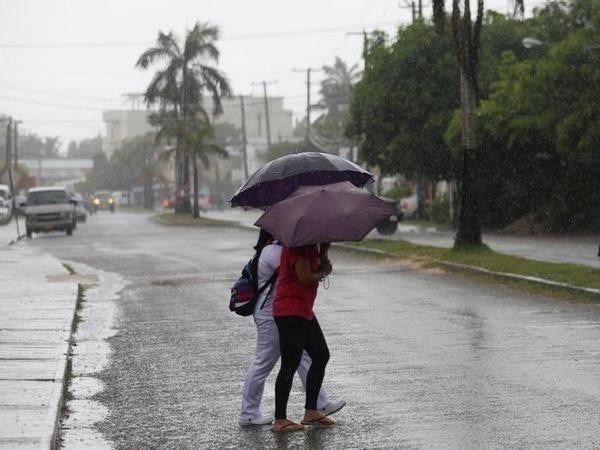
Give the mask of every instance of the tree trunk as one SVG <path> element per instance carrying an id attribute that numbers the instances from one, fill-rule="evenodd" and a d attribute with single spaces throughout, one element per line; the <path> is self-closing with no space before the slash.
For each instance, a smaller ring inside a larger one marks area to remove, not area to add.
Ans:
<path id="1" fill-rule="evenodd" d="M 191 214 L 192 210 L 191 206 L 190 191 L 190 155 L 186 152 L 183 156 L 183 161 L 182 165 L 183 169 L 182 177 L 183 191 L 183 212 Z"/>
<path id="2" fill-rule="evenodd" d="M 194 193 L 193 202 L 193 216 L 197 218 L 200 217 L 199 210 L 199 187 L 198 170 L 198 166 L 197 157 L 195 154 L 192 156 L 193 174 L 193 189 Z"/>
<path id="3" fill-rule="evenodd" d="M 152 183 L 147 181 L 145 181 L 144 186 L 144 199 L 143 203 L 145 209 L 153 209 L 154 205 L 154 203 L 152 193 Z"/>
<path id="4" fill-rule="evenodd" d="M 463 154 L 460 195 L 459 222 L 454 247 L 482 244 L 481 233 L 481 228 L 479 220 L 479 193 L 477 182 L 479 178 L 478 161 L 475 154 L 476 145 L 475 130 L 476 88 L 472 80 L 461 70 L 460 78 L 461 108 L 461 137 Z"/>
<path id="5" fill-rule="evenodd" d="M 175 150 L 175 201 L 174 213 L 181 213 L 185 212 L 183 208 L 183 187 L 182 176 L 183 172 L 182 163 L 182 153 L 177 142 L 177 146 Z"/>

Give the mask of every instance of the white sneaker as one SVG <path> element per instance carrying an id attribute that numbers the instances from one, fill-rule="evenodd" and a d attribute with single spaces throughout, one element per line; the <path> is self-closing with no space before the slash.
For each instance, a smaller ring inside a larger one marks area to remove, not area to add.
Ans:
<path id="1" fill-rule="evenodd" d="M 332 401 L 327 404 L 324 408 L 320 408 L 319 411 L 325 416 L 327 416 L 335 413 L 342 409 L 346 404 L 347 403 L 343 400 L 340 400 L 336 401 Z"/>
<path id="2" fill-rule="evenodd" d="M 265 425 L 269 425 L 273 422 L 274 418 L 271 416 L 259 416 L 259 417 L 248 419 L 244 419 L 240 418 L 239 421 L 239 425 L 242 426 L 252 426 Z"/>

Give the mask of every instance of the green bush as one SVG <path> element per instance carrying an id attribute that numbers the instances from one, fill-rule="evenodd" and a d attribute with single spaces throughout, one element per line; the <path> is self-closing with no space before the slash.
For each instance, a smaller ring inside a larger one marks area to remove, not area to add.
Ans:
<path id="1" fill-rule="evenodd" d="M 428 213 L 434 223 L 441 224 L 451 224 L 450 207 L 450 200 L 448 194 L 444 194 L 436 197 L 428 208 L 429 209 Z"/>
<path id="2" fill-rule="evenodd" d="M 405 185 L 401 185 L 396 187 L 382 193 L 382 196 L 399 200 L 402 198 L 408 197 L 412 195 L 412 193 L 409 187 Z"/>

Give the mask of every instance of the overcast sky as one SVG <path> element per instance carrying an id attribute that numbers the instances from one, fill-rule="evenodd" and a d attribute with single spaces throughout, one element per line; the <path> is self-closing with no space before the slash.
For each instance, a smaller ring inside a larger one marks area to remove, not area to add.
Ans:
<path id="1" fill-rule="evenodd" d="M 379 28 L 392 33 L 396 26 L 409 23 L 411 14 L 405 0 L 306 0 L 298 1 L 276 0 L 168 0 L 0 0 L 0 112 L 23 121 L 22 127 L 41 136 L 59 136 L 65 149 L 70 140 L 78 140 L 105 132 L 100 113 L 103 109 L 126 108 L 122 93 L 143 92 L 153 74 L 133 68 L 141 52 L 155 42 L 158 31 L 172 31 L 181 36 L 198 21 L 211 23 L 221 29 L 221 37 L 217 45 L 222 53 L 218 66 L 229 78 L 235 94 L 262 95 L 262 87 L 254 84 L 269 80 L 268 95 L 284 96 L 287 107 L 299 118 L 303 115 L 306 100 L 305 69 L 332 65 L 337 54 L 349 65 L 360 62 L 362 37 L 350 33 Z M 487 0 L 486 7 L 506 14 L 512 3 L 508 0 Z M 532 8 L 544 4 L 543 0 L 526 1 L 526 15 L 530 15 Z M 313 98 L 318 96 L 319 72 L 314 72 L 312 88 Z M 424 1 L 424 15 L 430 17 L 429 1 Z"/>

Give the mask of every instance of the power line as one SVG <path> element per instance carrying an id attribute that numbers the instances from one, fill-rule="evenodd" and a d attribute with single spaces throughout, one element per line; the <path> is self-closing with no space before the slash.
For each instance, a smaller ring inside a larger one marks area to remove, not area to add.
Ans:
<path id="1" fill-rule="evenodd" d="M 64 109 L 85 110 L 92 111 L 96 111 L 106 109 L 105 107 L 92 107 L 80 105 L 69 105 L 53 103 L 46 102 L 42 102 L 30 100 L 25 100 L 8 96 L 0 96 L 0 100 L 10 101 L 12 102 L 28 104 L 46 107 L 51 107 Z"/>
<path id="2" fill-rule="evenodd" d="M 52 96 L 59 96 L 65 98 L 70 98 L 86 100 L 95 100 L 107 102 L 114 102 L 116 99 L 110 99 L 103 97 L 88 96 L 84 95 L 70 94 L 55 91 L 53 92 L 49 91 L 26 88 L 4 84 L 0 82 L 0 89 L 7 89 L 36 94 Z"/>
<path id="3" fill-rule="evenodd" d="M 293 37 L 343 32 L 357 28 L 395 26 L 395 23 L 378 23 L 376 24 L 359 24 L 335 27 L 285 31 L 259 34 L 259 33 L 240 35 L 235 35 L 219 39 L 219 42 L 223 42 L 239 40 Z M 122 42 L 71 42 L 49 43 L 36 42 L 24 43 L 0 43 L 0 48 L 7 49 L 42 49 L 65 48 L 103 48 L 126 47 L 151 46 L 155 44 L 154 42 L 142 41 Z"/>

